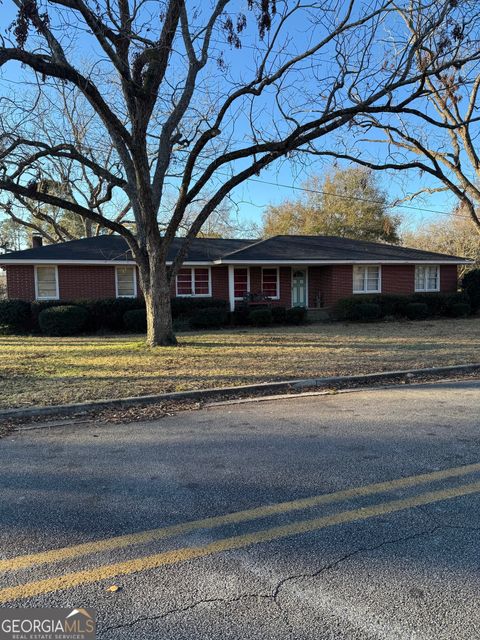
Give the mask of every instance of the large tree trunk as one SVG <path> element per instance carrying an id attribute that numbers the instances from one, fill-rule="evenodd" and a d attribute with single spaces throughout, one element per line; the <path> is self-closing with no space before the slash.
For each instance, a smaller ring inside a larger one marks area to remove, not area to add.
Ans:
<path id="1" fill-rule="evenodd" d="M 146 307 L 147 323 L 147 344 L 152 347 L 161 346 L 172 346 L 178 344 L 173 331 L 171 304 L 170 283 L 166 266 L 158 261 L 150 260 L 150 267 L 139 265 L 140 275 Z"/>

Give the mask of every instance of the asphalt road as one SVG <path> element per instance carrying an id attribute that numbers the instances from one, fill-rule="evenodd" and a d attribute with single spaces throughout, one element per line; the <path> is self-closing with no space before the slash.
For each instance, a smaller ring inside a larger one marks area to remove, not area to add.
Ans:
<path id="1" fill-rule="evenodd" d="M 0 441 L 0 603 L 4 606 L 91 607 L 96 609 L 99 639 L 155 638 L 173 640 L 221 639 L 456 640 L 480 638 L 480 381 L 414 386 L 236 405 L 184 413 L 147 424 L 66 427 L 15 433 Z M 106 590 L 112 584 L 121 587 L 115 594 Z"/>

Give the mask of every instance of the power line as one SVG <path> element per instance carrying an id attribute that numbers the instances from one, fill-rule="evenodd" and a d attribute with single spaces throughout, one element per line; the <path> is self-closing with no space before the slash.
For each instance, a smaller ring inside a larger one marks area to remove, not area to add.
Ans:
<path id="1" fill-rule="evenodd" d="M 255 182 L 277 187 L 284 188 L 322 195 L 325 195 L 342 199 L 359 201 L 376 204 L 383 204 L 382 201 L 354 196 L 348 196 L 326 191 L 311 189 L 307 187 L 301 187 L 268 181 L 258 178 L 249 178 L 248 180 Z M 450 216 L 451 212 L 429 209 L 410 205 L 390 203 L 386 206 L 391 207 L 407 208 L 409 209 L 423 212 L 440 214 Z"/>

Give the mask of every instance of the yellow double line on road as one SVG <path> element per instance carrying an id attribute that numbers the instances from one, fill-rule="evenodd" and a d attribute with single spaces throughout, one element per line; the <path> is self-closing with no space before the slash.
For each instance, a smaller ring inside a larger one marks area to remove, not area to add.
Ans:
<path id="1" fill-rule="evenodd" d="M 252 533 L 224 538 L 203 546 L 187 547 L 90 569 L 7 588 L 0 590 L 0 603 L 70 588 L 97 581 L 174 564 L 224 551 L 238 549 L 254 544 L 271 541 L 336 525 L 362 520 L 444 500 L 480 492 L 480 482 L 424 493 L 411 497 L 346 511 L 335 514 L 274 527 Z M 480 471 L 480 463 L 359 487 L 299 500 L 275 504 L 152 530 L 19 557 L 0 561 L 0 571 L 9 571 L 58 561 L 161 539 L 197 530 L 246 521 L 358 497 L 371 495 L 397 489 L 401 489 L 461 476 Z"/>

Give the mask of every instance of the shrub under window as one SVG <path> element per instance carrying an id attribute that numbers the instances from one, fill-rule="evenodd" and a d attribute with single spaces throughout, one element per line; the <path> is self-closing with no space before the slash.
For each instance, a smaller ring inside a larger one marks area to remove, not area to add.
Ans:
<path id="1" fill-rule="evenodd" d="M 263 309 L 257 309 L 250 312 L 249 316 L 249 320 L 252 325 L 258 327 L 262 327 L 271 325 L 273 321 L 272 311 L 268 308 Z"/>
<path id="2" fill-rule="evenodd" d="M 31 319 L 31 312 L 30 303 L 22 300 L 0 300 L 0 329 L 4 332 L 18 333 L 27 331 L 30 327 Z"/>
<path id="3" fill-rule="evenodd" d="M 71 336 L 79 334 L 84 328 L 88 319 L 88 312 L 84 307 L 73 305 L 63 305 L 48 308 L 41 311 L 38 318 L 40 327 L 43 333 L 50 336 Z"/>

